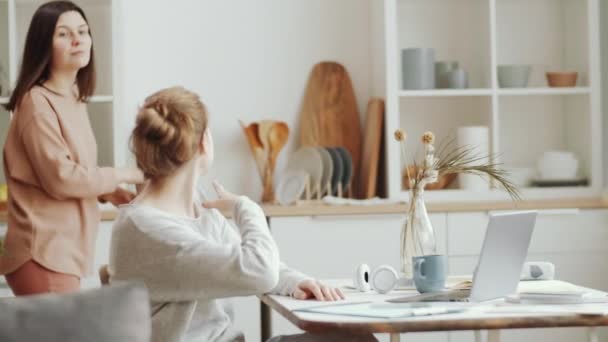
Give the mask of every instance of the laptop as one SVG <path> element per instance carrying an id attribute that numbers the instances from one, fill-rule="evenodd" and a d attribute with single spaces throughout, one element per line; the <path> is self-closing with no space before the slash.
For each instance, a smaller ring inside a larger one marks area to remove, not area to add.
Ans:
<path id="1" fill-rule="evenodd" d="M 527 211 L 508 213 L 492 214 L 491 213 L 477 267 L 474 273 L 471 289 L 458 289 L 432 293 L 426 293 L 414 296 L 403 297 L 387 300 L 391 302 L 452 301 L 460 301 L 479 302 L 504 297 L 516 293 L 521 273 L 527 254 L 537 215 L 537 211 Z"/>

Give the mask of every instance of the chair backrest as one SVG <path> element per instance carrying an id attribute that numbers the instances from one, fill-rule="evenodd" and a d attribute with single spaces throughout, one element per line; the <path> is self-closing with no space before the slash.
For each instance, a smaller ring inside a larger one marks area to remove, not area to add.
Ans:
<path id="1" fill-rule="evenodd" d="M 143 284 L 133 283 L 118 283 L 94 289 L 90 289 L 68 294 L 48 294 L 11 298 L 0 301 L 0 341 L 7 342 L 39 341 L 52 342 L 78 342 L 85 341 L 108 342 L 149 342 L 151 337 L 151 318 L 148 292 Z"/>

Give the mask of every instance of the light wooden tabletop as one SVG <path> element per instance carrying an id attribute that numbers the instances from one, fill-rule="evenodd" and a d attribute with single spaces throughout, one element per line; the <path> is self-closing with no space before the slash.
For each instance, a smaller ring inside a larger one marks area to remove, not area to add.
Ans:
<path id="1" fill-rule="evenodd" d="M 552 306 L 548 305 L 530 305 L 508 304 L 501 300 L 480 304 L 458 303 L 447 303 L 452 306 L 460 305 L 466 308 L 465 312 L 416 317 L 393 318 L 389 319 L 334 315 L 297 311 L 299 309 L 334 303 L 326 302 L 296 300 L 290 297 L 273 295 L 262 295 L 259 299 L 286 318 L 300 329 L 311 332 L 325 332 L 339 330 L 350 333 L 395 333 L 460 330 L 480 330 L 551 327 L 587 327 L 608 325 L 608 307 L 605 303 L 594 303 Z M 344 289 L 346 300 L 341 303 L 374 302 L 383 302 L 388 298 L 400 297 L 418 293 L 411 290 L 394 291 L 388 294 L 381 295 L 374 292 L 364 293 L 349 289 Z M 344 280 L 327 281 L 334 286 L 340 286 L 349 282 Z M 607 293 L 589 289 L 599 297 L 606 297 Z"/>

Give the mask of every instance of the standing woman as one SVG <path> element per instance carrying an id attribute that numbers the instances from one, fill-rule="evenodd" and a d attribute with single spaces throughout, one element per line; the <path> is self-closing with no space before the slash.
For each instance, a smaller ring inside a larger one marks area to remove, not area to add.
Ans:
<path id="1" fill-rule="evenodd" d="M 28 32 L 18 81 L 6 108 L 14 113 L 4 147 L 4 169 L 9 190 L 8 213 L 8 229 L 4 244 L 4 251 L 0 258 L 0 274 L 4 274 L 15 295 L 27 295 L 48 292 L 68 292 L 80 290 L 80 278 L 91 272 L 98 226 L 100 218 L 97 200 L 117 205 L 130 201 L 134 195 L 118 187 L 120 183 L 138 184 L 144 181 L 141 170 L 97 166 L 97 147 L 87 114 L 86 101 L 94 93 L 95 75 L 92 38 L 86 17 L 83 10 L 70 1 L 52 1 L 39 6 L 32 19 Z"/>

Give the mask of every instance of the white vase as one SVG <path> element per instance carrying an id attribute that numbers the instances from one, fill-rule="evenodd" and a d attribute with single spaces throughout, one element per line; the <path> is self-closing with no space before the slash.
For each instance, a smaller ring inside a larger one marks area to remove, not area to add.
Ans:
<path id="1" fill-rule="evenodd" d="M 425 206 L 423 192 L 423 188 L 416 191 L 410 191 L 410 198 L 406 220 L 402 228 L 401 237 L 401 269 L 406 279 L 412 279 L 413 274 L 412 263 L 412 258 L 416 256 L 437 254 L 436 241 L 434 231 Z"/>

